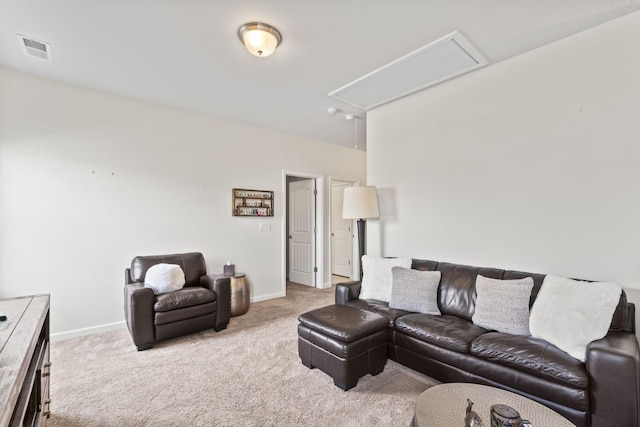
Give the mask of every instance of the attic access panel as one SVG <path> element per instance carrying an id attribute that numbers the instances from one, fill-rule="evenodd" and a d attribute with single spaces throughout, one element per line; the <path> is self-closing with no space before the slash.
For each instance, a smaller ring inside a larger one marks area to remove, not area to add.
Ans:
<path id="1" fill-rule="evenodd" d="M 486 65 L 487 61 L 463 35 L 456 31 L 448 35 L 410 53 L 338 89 L 330 93 L 329 96 L 364 110 L 368 110 L 453 78 Z"/>

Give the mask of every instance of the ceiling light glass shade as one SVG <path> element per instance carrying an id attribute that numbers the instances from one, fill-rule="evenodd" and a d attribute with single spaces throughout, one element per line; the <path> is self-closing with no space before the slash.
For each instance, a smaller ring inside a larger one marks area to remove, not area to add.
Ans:
<path id="1" fill-rule="evenodd" d="M 266 57 L 272 54 L 282 41 L 281 33 L 275 28 L 267 24 L 257 22 L 253 22 L 242 25 L 238 31 L 238 36 L 250 53 L 259 57 Z"/>
<path id="2" fill-rule="evenodd" d="M 343 218 L 348 219 L 354 219 L 379 218 L 379 210 L 377 192 L 376 186 L 353 186 L 344 189 L 343 198 Z"/>

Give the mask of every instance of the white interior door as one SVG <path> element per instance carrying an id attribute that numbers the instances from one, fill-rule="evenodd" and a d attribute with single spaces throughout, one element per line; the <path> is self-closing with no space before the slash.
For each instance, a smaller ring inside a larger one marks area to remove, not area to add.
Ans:
<path id="1" fill-rule="evenodd" d="M 289 184 L 289 253 L 289 280 L 298 283 L 310 286 L 315 286 L 315 179 L 305 179 L 300 181 L 294 181 Z"/>
<path id="2" fill-rule="evenodd" d="M 353 242 L 352 220 L 342 218 L 344 188 L 351 186 L 352 184 L 348 182 L 334 182 L 332 185 L 332 229 L 331 233 L 332 257 L 332 274 L 348 277 L 351 277 L 353 270 L 352 264 Z"/>

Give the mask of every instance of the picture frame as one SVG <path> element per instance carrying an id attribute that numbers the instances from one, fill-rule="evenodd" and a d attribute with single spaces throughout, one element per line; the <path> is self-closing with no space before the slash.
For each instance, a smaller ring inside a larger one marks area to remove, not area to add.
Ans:
<path id="1" fill-rule="evenodd" d="M 260 190 L 233 188 L 232 191 L 232 215 L 235 216 L 263 217 L 268 216 L 273 216 L 273 204 L 274 192 L 267 190 Z"/>

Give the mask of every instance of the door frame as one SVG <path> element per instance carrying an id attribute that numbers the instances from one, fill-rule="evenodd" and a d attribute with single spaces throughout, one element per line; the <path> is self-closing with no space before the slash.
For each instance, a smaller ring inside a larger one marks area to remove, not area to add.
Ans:
<path id="1" fill-rule="evenodd" d="M 352 270 L 350 278 L 353 279 L 359 277 L 360 265 L 360 261 L 358 258 L 358 254 L 356 240 L 356 232 L 352 221 L 352 228 L 351 226 L 352 234 Z M 345 182 L 349 182 L 353 185 L 360 185 L 360 179 L 346 177 L 334 176 L 329 176 L 329 183 L 330 191 L 332 191 L 334 181 Z M 332 215 L 334 207 L 331 195 L 329 198 L 329 213 L 330 211 L 329 220 L 329 233 L 333 232 L 333 215 Z M 329 277 L 331 278 L 333 273 L 332 270 L 332 263 L 333 257 L 331 243 L 329 246 L 329 268 L 330 272 Z"/>
<path id="2" fill-rule="evenodd" d="M 317 238 L 317 221 L 315 208 L 317 195 L 316 180 L 311 178 L 302 178 L 287 176 L 288 215 L 287 224 L 288 234 L 287 257 L 287 278 L 289 282 L 294 282 L 316 288 L 317 266 L 316 242 Z"/>
<path id="3" fill-rule="evenodd" d="M 316 233 L 315 240 L 316 262 L 317 271 L 314 280 L 314 286 L 317 288 L 323 288 L 324 280 L 324 205 L 324 179 L 323 175 L 289 170 L 282 170 L 282 213 L 282 238 L 281 245 L 283 262 L 281 267 L 282 289 L 283 295 L 286 295 L 287 267 L 289 261 L 287 256 L 288 236 L 287 220 L 288 214 L 288 198 L 287 177 L 308 178 L 315 180 L 316 190 Z"/>

